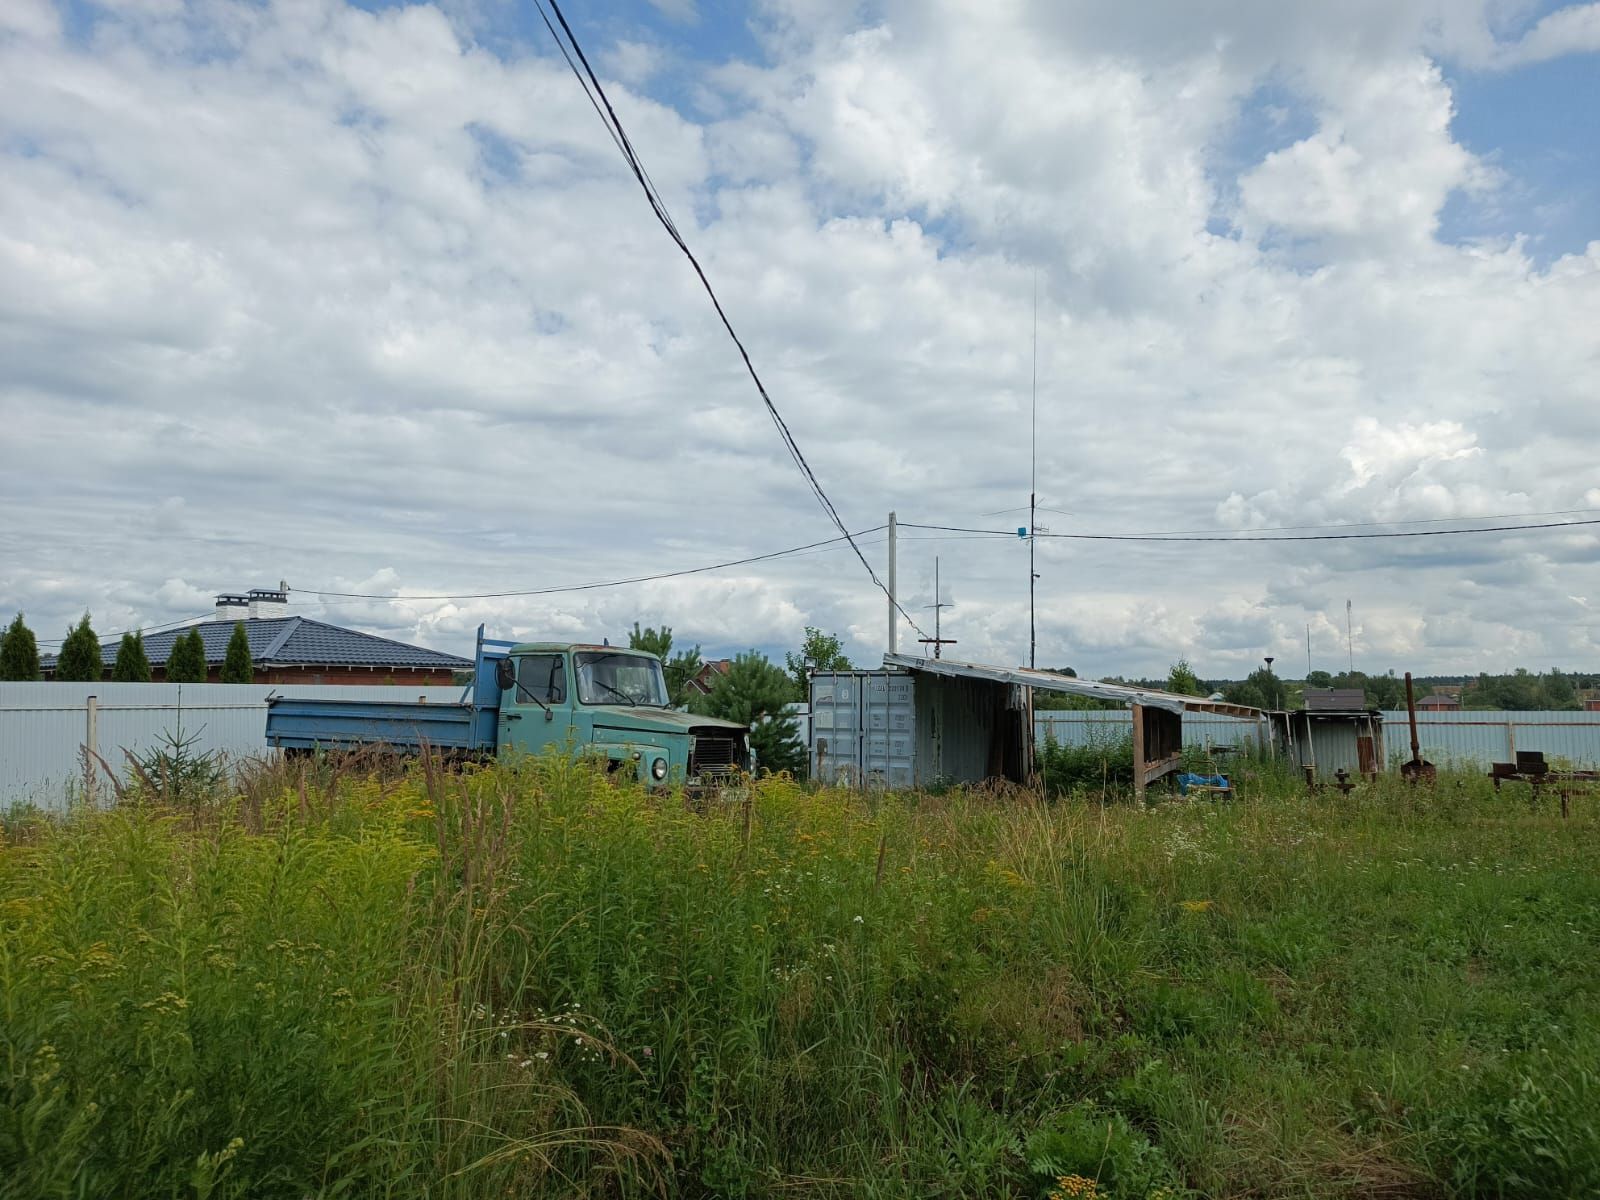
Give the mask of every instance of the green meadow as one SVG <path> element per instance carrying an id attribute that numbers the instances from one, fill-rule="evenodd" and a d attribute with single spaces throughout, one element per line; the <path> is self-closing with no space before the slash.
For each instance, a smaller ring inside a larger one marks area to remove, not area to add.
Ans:
<path id="1" fill-rule="evenodd" d="M 262 768 L 222 795 L 178 806 L 131 794 L 109 809 L 7 818 L 0 841 L 0 1197 L 1105 1197 L 1593 1197 L 1600 1192 L 1600 828 L 1593 801 L 1576 800 L 1572 816 L 1465 775 L 1416 791 L 1394 781 L 1310 796 L 1263 765 L 1245 767 L 1234 799 L 1135 805 L 1112 790 L 1087 787 L 1050 801 L 1019 791 L 870 796 L 765 779 L 737 801 L 701 806 L 617 787 L 578 764 L 543 759 L 469 772 Z"/>

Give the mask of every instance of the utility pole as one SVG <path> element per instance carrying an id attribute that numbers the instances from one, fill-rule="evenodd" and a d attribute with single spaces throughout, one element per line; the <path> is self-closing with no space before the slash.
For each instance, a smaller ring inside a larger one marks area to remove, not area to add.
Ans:
<path id="1" fill-rule="evenodd" d="M 923 643 L 931 643 L 933 647 L 933 655 L 935 659 L 941 658 L 942 644 L 956 644 L 955 639 L 943 639 L 941 635 L 941 611 L 943 607 L 950 607 L 954 605 L 943 602 L 940 594 L 939 571 L 939 560 L 936 556 L 935 573 L 935 603 L 924 607 L 932 609 L 935 613 L 935 630 L 934 637 L 918 639 Z"/>
<path id="2" fill-rule="evenodd" d="M 1311 632 L 1309 623 L 1306 624 L 1307 669 L 1307 678 L 1309 679 L 1312 667 Z"/>
<path id="3" fill-rule="evenodd" d="M 888 607 L 887 649 L 890 654 L 897 653 L 897 607 L 896 603 L 897 533 L 897 523 L 896 512 L 890 511 L 888 518 L 887 583 Z"/>

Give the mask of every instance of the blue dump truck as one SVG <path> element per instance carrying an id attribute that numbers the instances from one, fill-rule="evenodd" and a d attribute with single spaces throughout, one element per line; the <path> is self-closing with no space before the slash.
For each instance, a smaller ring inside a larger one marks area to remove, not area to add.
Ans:
<path id="1" fill-rule="evenodd" d="M 653 788 L 681 785 L 694 789 L 715 788 L 751 766 L 747 726 L 671 709 L 660 660 L 647 652 L 600 645 L 512 642 L 487 638 L 479 626 L 473 682 L 455 703 L 365 701 L 276 697 L 268 700 L 267 743 L 291 755 L 378 745 L 401 753 L 435 752 L 450 758 L 485 759 L 539 753 L 571 753 Z"/>

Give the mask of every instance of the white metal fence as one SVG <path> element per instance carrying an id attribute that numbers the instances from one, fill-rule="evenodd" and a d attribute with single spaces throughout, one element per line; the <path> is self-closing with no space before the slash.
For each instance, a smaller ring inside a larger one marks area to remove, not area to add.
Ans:
<path id="1" fill-rule="evenodd" d="M 125 750 L 139 756 L 161 746 L 168 735 L 195 739 L 192 749 L 198 753 L 218 753 L 236 760 L 265 753 L 266 700 L 269 695 L 360 700 L 455 702 L 463 696 L 462 687 L 427 687 L 281 684 L 277 685 L 78 683 L 0 683 L 0 806 L 26 802 L 57 810 L 83 788 L 82 751 L 86 745 L 126 778 Z"/>

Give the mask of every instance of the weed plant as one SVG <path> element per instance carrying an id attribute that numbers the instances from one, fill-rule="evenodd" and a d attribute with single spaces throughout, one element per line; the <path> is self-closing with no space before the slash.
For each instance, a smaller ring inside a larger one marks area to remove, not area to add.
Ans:
<path id="1" fill-rule="evenodd" d="M 1570 819 L 1464 776 L 1416 791 L 1392 780 L 1308 797 L 1267 764 L 1240 764 L 1234 800 L 1133 806 L 1111 785 L 1053 803 L 1021 791 L 873 797 L 764 779 L 732 806 L 652 797 L 557 757 L 462 773 L 265 764 L 233 796 L 200 809 L 143 802 L 56 819 L 8 818 L 0 851 L 0 1197 L 259 1197 L 815 1196 L 916 1197 L 1580 1197 L 1600 1194 L 1600 818 L 1580 803 Z"/>

